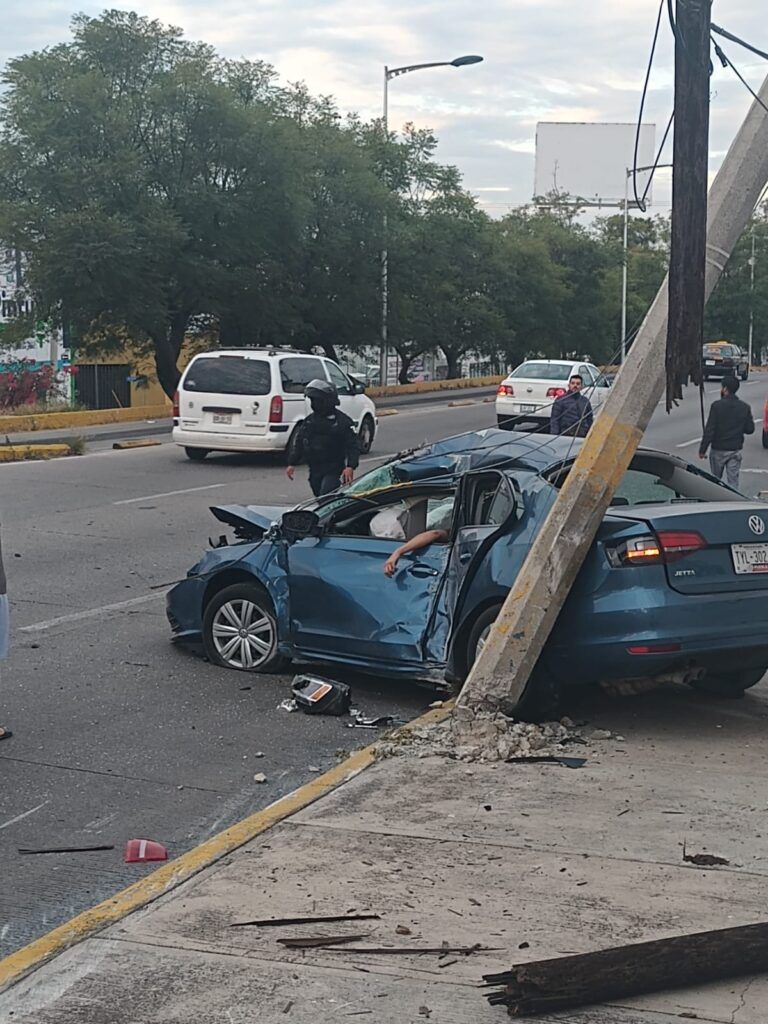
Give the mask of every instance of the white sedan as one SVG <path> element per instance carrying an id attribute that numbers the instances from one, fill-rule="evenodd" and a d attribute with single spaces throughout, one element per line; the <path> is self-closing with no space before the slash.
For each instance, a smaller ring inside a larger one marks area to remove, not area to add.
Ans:
<path id="1" fill-rule="evenodd" d="M 499 427 L 511 430 L 518 426 L 527 429 L 547 430 L 553 403 L 559 397 L 567 393 L 569 379 L 576 374 L 583 378 L 583 392 L 590 401 L 595 415 L 599 412 L 607 396 L 610 382 L 594 364 L 565 360 L 551 360 L 541 359 L 526 361 L 513 370 L 498 387 L 496 401 L 497 420 Z"/>

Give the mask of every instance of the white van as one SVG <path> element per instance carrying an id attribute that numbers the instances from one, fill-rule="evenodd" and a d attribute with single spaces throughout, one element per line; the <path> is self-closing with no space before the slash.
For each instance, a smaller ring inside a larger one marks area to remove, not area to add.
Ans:
<path id="1" fill-rule="evenodd" d="M 341 410 L 352 419 L 358 432 L 362 452 L 368 452 L 372 446 L 377 424 L 375 405 L 364 393 L 364 385 L 346 375 L 336 363 L 324 357 L 305 354 L 294 350 L 273 348 L 250 348 L 212 351 L 195 356 L 185 370 L 174 399 L 172 439 L 195 461 L 203 460 L 209 452 L 250 452 L 285 451 L 296 428 L 311 409 L 302 392 L 312 379 L 328 380 L 338 389 Z"/>

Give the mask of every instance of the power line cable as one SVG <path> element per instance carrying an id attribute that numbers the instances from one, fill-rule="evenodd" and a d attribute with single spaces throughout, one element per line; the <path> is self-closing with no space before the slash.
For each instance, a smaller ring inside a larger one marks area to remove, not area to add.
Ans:
<path id="1" fill-rule="evenodd" d="M 711 23 L 711 31 L 716 34 L 720 35 L 732 41 L 761 57 L 768 60 L 768 54 L 718 25 Z"/>
<path id="2" fill-rule="evenodd" d="M 642 201 L 638 194 L 637 181 L 637 175 L 639 147 L 643 115 L 654 58 L 659 35 L 665 0 L 660 0 L 659 8 L 643 87 L 636 131 L 633 155 L 633 191 L 636 205 L 644 213 L 647 209 L 644 197 Z"/>
<path id="3" fill-rule="evenodd" d="M 715 39 L 711 37 L 714 48 L 717 56 L 720 60 L 723 67 L 730 67 L 740 81 L 750 93 L 755 101 L 768 113 L 768 107 L 747 81 L 728 56 L 724 52 L 722 48 Z"/>

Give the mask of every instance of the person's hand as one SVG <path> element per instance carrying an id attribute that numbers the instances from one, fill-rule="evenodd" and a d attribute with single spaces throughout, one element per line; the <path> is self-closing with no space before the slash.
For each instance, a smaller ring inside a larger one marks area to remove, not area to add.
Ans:
<path id="1" fill-rule="evenodd" d="M 295 474 L 295 467 L 291 465 L 286 468 L 286 475 L 289 480 L 293 481 Z"/>
<path id="2" fill-rule="evenodd" d="M 396 553 L 393 553 L 387 560 L 384 565 L 384 572 L 386 576 L 390 578 L 395 574 L 399 558 Z"/>
<path id="3" fill-rule="evenodd" d="M 344 486 L 348 486 L 353 482 L 354 478 L 354 470 L 350 467 L 346 467 L 343 471 L 341 475 L 341 481 Z"/>
<path id="4" fill-rule="evenodd" d="M 698 454 L 699 459 L 703 460 L 706 458 L 706 454 L 699 452 L 699 456 Z"/>

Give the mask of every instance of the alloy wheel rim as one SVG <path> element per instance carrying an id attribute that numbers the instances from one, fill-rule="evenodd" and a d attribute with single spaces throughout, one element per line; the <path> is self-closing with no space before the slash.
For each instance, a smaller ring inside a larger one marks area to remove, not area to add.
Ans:
<path id="1" fill-rule="evenodd" d="M 484 628 L 478 639 L 476 647 L 475 660 L 481 654 L 487 642 L 491 630 L 491 626 L 490 624 Z"/>
<path id="2" fill-rule="evenodd" d="M 217 610 L 212 623 L 212 638 L 217 653 L 226 664 L 239 669 L 254 670 L 266 661 L 272 654 L 275 641 L 274 623 L 264 610 L 253 602 L 246 599 L 235 599 L 224 604 Z"/>

